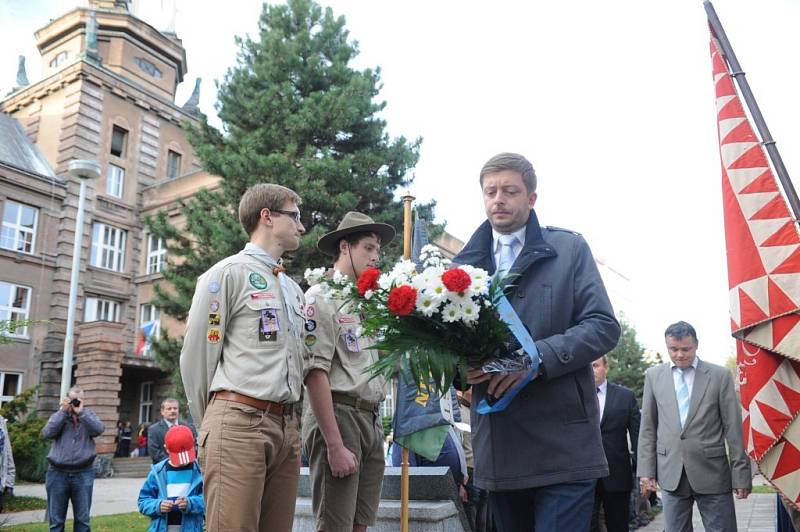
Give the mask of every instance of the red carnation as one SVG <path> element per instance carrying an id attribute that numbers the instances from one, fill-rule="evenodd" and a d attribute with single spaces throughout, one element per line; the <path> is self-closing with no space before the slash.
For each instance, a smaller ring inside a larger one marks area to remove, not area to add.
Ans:
<path id="1" fill-rule="evenodd" d="M 357 281 L 357 286 L 359 294 L 363 297 L 368 290 L 375 290 L 378 286 L 377 282 L 381 273 L 379 269 L 371 267 L 363 271 Z"/>
<path id="2" fill-rule="evenodd" d="M 443 273 L 442 278 L 443 283 L 447 289 L 453 292 L 460 293 L 466 290 L 471 284 L 471 278 L 467 272 L 459 268 L 454 268 Z"/>
<path id="3" fill-rule="evenodd" d="M 410 286 L 404 285 L 392 289 L 389 294 L 387 302 L 387 307 L 391 313 L 400 316 L 405 316 L 410 314 L 413 310 L 415 306 L 417 294 L 417 290 Z"/>

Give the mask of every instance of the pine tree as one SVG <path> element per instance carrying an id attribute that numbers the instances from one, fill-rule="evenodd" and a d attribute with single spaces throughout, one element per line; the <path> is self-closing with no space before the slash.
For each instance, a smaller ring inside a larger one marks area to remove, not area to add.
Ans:
<path id="1" fill-rule="evenodd" d="M 623 318 L 620 319 L 621 333 L 618 344 L 612 351 L 608 353 L 609 365 L 608 379 L 613 382 L 632 389 L 640 405 L 642 400 L 645 372 L 652 364 L 644 358 L 644 347 L 636 340 L 636 332 L 632 325 Z"/>
<path id="2" fill-rule="evenodd" d="M 321 235 L 335 228 L 346 212 L 353 210 L 367 213 L 376 220 L 402 228 L 402 206 L 396 196 L 399 187 L 410 184 L 408 174 L 417 162 L 421 140 L 389 139 L 385 122 L 378 115 L 386 103 L 376 100 L 381 87 L 380 69 L 354 70 L 349 64 L 358 53 L 358 43 L 349 40 L 344 20 L 310 0 L 289 0 L 286 5 L 264 5 L 260 18 L 258 40 L 237 38 L 239 53 L 236 65 L 230 68 L 219 88 L 216 108 L 224 130 L 216 130 L 202 114 L 198 126 L 188 126 L 188 137 L 207 172 L 223 177 L 218 190 L 204 190 L 179 206 L 187 224 L 179 229 L 170 225 L 165 211 L 147 221 L 152 233 L 167 240 L 169 263 L 164 272 L 165 285 L 157 286 L 154 304 L 168 315 L 184 321 L 189 309 L 197 277 L 216 262 L 241 250 L 247 240 L 235 214 L 240 197 L 250 185 L 267 182 L 285 185 L 302 196 L 302 221 L 307 231 L 299 250 L 286 257 L 287 270 L 297 279 L 307 267 L 323 266 L 332 262 L 316 250 L 315 243 Z M 153 345 L 159 365 L 173 377 L 179 396 L 184 397 L 177 364 L 182 340 L 164 334 Z M 426 219 L 431 219 L 433 203 L 417 208 Z M 388 259 L 396 257 L 400 247 L 397 241 L 386 250 Z"/>

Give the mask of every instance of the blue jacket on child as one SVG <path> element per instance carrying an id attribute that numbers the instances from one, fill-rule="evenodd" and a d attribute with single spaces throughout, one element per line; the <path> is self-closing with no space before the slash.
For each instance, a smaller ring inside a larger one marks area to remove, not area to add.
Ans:
<path id="1" fill-rule="evenodd" d="M 160 505 L 162 500 L 167 498 L 167 468 L 168 458 L 152 466 L 138 497 L 138 508 L 140 512 L 152 519 L 148 532 L 167 532 L 167 513 L 160 513 Z M 202 474 L 196 462 L 192 463 L 192 480 L 187 498 L 187 507 L 183 512 L 181 528 L 181 532 L 203 532 L 205 506 L 203 496 L 203 481 Z"/>

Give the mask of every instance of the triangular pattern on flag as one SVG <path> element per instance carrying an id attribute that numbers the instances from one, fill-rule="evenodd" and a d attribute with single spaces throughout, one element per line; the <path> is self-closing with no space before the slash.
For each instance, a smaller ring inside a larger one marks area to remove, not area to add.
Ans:
<path id="1" fill-rule="evenodd" d="M 792 311 L 798 307 L 798 304 L 789 297 L 772 279 L 768 279 L 769 310 L 770 316 L 779 316 Z"/>
<path id="2" fill-rule="evenodd" d="M 798 248 L 784 261 L 777 267 L 773 269 L 770 273 L 773 274 L 796 274 L 800 268 L 800 248 Z"/>
<path id="3" fill-rule="evenodd" d="M 780 450 L 776 450 L 776 452 L 780 452 L 780 456 L 776 464 L 776 467 L 772 474 L 772 479 L 775 480 L 798 470 L 794 465 L 800 463 L 800 451 L 795 446 L 788 442 L 784 441 Z"/>
<path id="4" fill-rule="evenodd" d="M 772 329 L 773 345 L 777 348 L 783 341 L 791 331 L 795 329 L 800 321 L 800 314 L 794 313 L 792 314 L 784 315 L 772 322 Z"/>
<path id="5" fill-rule="evenodd" d="M 764 309 L 756 303 L 752 297 L 741 288 L 740 287 L 739 292 L 740 303 L 739 301 L 741 322 L 752 324 L 759 323 L 766 320 L 768 317 Z"/>
<path id="6" fill-rule="evenodd" d="M 794 221 L 787 221 L 782 225 L 780 229 L 767 239 L 760 244 L 761 247 L 797 245 L 800 244 L 800 238 L 796 227 Z"/>
<path id="7" fill-rule="evenodd" d="M 771 201 L 763 206 L 760 210 L 750 217 L 751 220 L 764 220 L 768 219 L 772 220 L 777 219 L 790 219 L 787 207 L 783 197 L 779 194 L 775 194 Z"/>
<path id="8" fill-rule="evenodd" d="M 782 434 L 788 424 L 792 420 L 792 416 L 775 408 L 770 405 L 765 403 L 757 402 L 758 406 L 770 428 L 771 433 L 776 436 Z"/>
<path id="9" fill-rule="evenodd" d="M 722 192 L 729 285 L 730 317 L 736 344 L 745 443 L 748 454 L 757 461 L 764 476 L 791 501 L 800 501 L 800 398 L 800 254 L 800 234 L 769 165 L 765 151 L 746 114 L 727 66 L 712 32 L 710 45 L 722 168 Z"/>
<path id="10" fill-rule="evenodd" d="M 766 193 L 769 192 L 778 192 L 777 184 L 771 170 L 768 169 L 763 172 L 760 175 L 744 188 L 739 191 L 739 194 Z"/>

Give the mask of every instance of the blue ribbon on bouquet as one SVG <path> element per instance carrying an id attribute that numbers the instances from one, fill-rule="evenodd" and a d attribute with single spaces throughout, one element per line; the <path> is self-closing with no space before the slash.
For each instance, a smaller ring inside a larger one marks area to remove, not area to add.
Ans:
<path id="1" fill-rule="evenodd" d="M 526 354 L 531 358 L 532 364 L 530 371 L 522 380 L 509 390 L 493 405 L 489 405 L 485 398 L 477 405 L 477 412 L 483 415 L 503 411 L 524 386 L 531 382 L 537 373 L 541 362 L 541 357 L 533 339 L 506 297 L 501 295 L 497 305 L 498 312 L 501 319 L 509 328 L 522 347 Z"/>

